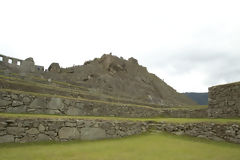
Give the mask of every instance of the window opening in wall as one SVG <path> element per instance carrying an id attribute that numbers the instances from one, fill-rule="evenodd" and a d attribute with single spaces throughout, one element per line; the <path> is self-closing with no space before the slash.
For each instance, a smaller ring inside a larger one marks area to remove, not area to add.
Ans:
<path id="1" fill-rule="evenodd" d="M 3 61 L 3 57 L 0 56 L 0 61 Z"/>
<path id="2" fill-rule="evenodd" d="M 12 59 L 8 59 L 8 63 L 12 64 L 13 60 Z"/>
<path id="3" fill-rule="evenodd" d="M 17 61 L 17 65 L 20 65 L 22 63 L 19 61 Z"/>

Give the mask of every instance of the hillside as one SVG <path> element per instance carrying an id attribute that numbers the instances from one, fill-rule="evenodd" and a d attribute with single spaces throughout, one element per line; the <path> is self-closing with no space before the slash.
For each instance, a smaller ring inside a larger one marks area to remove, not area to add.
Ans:
<path id="1" fill-rule="evenodd" d="M 190 98 L 198 104 L 201 105 L 207 105 L 208 103 L 208 93 L 203 93 L 189 92 L 185 92 L 187 93 L 182 93 L 185 95 Z"/>

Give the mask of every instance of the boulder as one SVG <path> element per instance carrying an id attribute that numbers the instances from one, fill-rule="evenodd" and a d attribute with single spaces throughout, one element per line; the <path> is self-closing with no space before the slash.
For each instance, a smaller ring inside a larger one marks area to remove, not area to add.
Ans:
<path id="1" fill-rule="evenodd" d="M 34 63 L 34 59 L 32 57 L 28 57 L 30 58 L 25 59 L 25 61 Z"/>
<path id="2" fill-rule="evenodd" d="M 61 70 L 59 63 L 53 63 L 49 66 L 48 71 L 53 72 L 59 73 Z"/>

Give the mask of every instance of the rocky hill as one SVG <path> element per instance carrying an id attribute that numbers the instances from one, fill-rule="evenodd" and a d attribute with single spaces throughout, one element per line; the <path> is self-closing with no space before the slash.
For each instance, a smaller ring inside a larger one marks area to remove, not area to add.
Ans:
<path id="1" fill-rule="evenodd" d="M 112 96 L 122 98 L 120 97 L 124 97 L 129 99 L 158 105 L 163 106 L 173 106 L 190 105 L 195 104 L 192 100 L 185 96 L 175 91 L 172 87 L 168 85 L 162 80 L 155 75 L 148 72 L 146 67 L 139 65 L 137 60 L 133 58 L 129 58 L 128 60 L 114 56 L 110 54 L 106 55 L 105 53 L 101 58 L 97 58 L 91 61 L 84 62 L 84 65 L 67 68 L 59 68 L 59 64 L 53 63 L 49 68 L 49 72 L 45 75 L 51 78 L 58 80 L 64 80 L 69 83 L 76 84 L 80 84 L 89 87 L 93 91 L 111 95 Z"/>

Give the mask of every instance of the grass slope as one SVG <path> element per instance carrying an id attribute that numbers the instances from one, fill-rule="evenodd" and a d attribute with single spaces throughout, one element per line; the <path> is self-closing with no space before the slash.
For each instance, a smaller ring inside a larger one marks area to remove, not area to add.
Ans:
<path id="1" fill-rule="evenodd" d="M 157 134 L 153 135 L 147 134 L 149 135 L 135 136 L 126 138 L 96 141 L 89 142 L 89 141 L 81 142 L 83 141 L 77 141 L 57 143 L 38 143 L 16 144 L 0 144 L 0 160 L 70 160 L 161 160 L 159 159 L 166 160 L 239 160 L 240 154 L 240 145 L 233 144 L 222 142 L 215 142 L 201 139 L 182 136 L 177 136 L 166 134 Z"/>
<path id="2" fill-rule="evenodd" d="M 4 113 L 0 113 L 0 118 L 27 118 L 31 119 L 40 118 L 59 119 L 59 118 L 62 119 L 66 118 L 69 119 L 93 119 L 112 120 L 131 121 L 150 121 L 163 122 L 182 123 L 199 123 L 206 122 L 222 124 L 227 123 L 239 123 L 240 125 L 240 118 L 236 119 L 218 119 L 200 118 L 131 118 L 113 117 L 103 117 L 85 116 L 71 116 L 57 115 L 53 115 L 35 114 L 20 114 Z"/>

